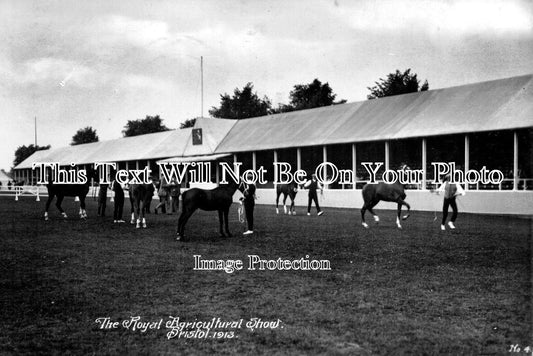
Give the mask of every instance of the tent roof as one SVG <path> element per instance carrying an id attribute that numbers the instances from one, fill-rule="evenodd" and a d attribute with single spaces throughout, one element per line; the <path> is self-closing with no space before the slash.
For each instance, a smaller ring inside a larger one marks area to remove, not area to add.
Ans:
<path id="1" fill-rule="evenodd" d="M 90 164 L 96 162 L 110 162 L 155 159 L 183 155 L 186 146 L 186 142 L 190 135 L 191 128 L 179 130 L 173 130 L 149 134 L 79 145 L 62 147 L 48 150 L 37 151 L 17 166 L 16 169 L 25 168 L 32 168 L 33 162 L 57 162 L 64 166 L 73 163 L 78 165 L 83 164 Z"/>
<path id="2" fill-rule="evenodd" d="M 7 181 L 12 180 L 12 177 L 2 169 L 1 171 L 0 169 L 0 181 Z"/>
<path id="3" fill-rule="evenodd" d="M 533 127 L 533 75 L 521 76 L 443 89 L 433 90 L 366 101 L 292 112 L 242 120 L 196 118 L 195 128 L 202 128 L 203 145 L 192 145 L 192 128 L 156 133 L 74 146 L 38 151 L 21 163 L 16 168 L 32 168 L 33 162 L 58 162 L 64 166 L 71 163 L 80 164 L 171 158 L 308 146 L 394 139 Z"/>
<path id="4" fill-rule="evenodd" d="M 111 162 L 158 159 L 173 157 L 208 155 L 213 153 L 221 141 L 238 120 L 196 118 L 195 128 L 202 128 L 203 138 L 203 145 L 192 145 L 192 128 L 173 130 L 110 140 L 86 144 L 62 147 L 53 149 L 38 151 L 18 165 L 16 169 L 31 168 L 34 162 L 57 162 L 62 165 L 77 164 L 90 164 L 96 162 Z"/>
<path id="5" fill-rule="evenodd" d="M 218 147 L 216 152 L 236 152 L 343 143 L 430 136 L 461 133 L 523 128 L 533 126 L 533 75 L 522 76 L 455 87 L 395 96 L 359 102 L 279 114 L 238 121 Z"/>
<path id="6" fill-rule="evenodd" d="M 183 156 L 203 155 L 207 155 L 211 154 L 215 151 L 219 144 L 237 122 L 239 120 L 234 120 L 214 118 L 197 118 L 195 123 L 194 128 L 202 128 L 202 133 L 203 141 L 202 145 L 192 145 L 192 134 L 188 137 L 185 150 Z"/>

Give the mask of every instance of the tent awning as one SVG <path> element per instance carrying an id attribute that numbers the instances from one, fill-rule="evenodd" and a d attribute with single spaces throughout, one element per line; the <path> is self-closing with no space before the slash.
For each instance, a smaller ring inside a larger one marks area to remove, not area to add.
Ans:
<path id="1" fill-rule="evenodd" d="M 437 89 L 370 100 L 269 115 L 257 118 L 238 120 L 217 147 L 215 153 L 232 153 L 304 147 L 414 138 L 480 132 L 529 128 L 533 126 L 533 74 L 442 89 Z"/>
<path id="2" fill-rule="evenodd" d="M 227 157 L 232 155 L 227 153 L 225 154 L 216 154 L 206 155 L 187 157 L 180 156 L 178 157 L 172 157 L 164 159 L 157 161 L 157 163 L 170 163 L 193 162 L 198 162 L 215 161 L 219 159 Z"/>

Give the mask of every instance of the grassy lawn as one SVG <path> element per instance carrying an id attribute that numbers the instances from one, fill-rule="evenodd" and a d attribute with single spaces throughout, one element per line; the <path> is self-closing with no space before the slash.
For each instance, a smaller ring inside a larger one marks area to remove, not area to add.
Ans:
<path id="1" fill-rule="evenodd" d="M 77 218 L 77 204 L 68 197 L 63 204 L 70 218 L 64 221 L 54 207 L 47 222 L 42 219 L 44 204 L 26 196 L 16 203 L 13 198 L 0 197 L 0 287 L 1 313 L 0 354 L 213 354 L 347 354 L 351 355 L 446 354 L 507 354 L 511 345 L 533 346 L 532 329 L 531 247 L 532 219 L 464 214 L 459 216 L 456 231 L 441 232 L 431 213 L 414 212 L 401 231 L 395 228 L 394 211 L 378 211 L 382 223 L 367 230 L 360 225 L 359 211 L 354 209 L 327 209 L 325 216 L 305 216 L 301 207 L 297 216 L 276 215 L 273 206 L 258 206 L 255 213 L 257 234 L 243 238 L 244 225 L 238 222 L 235 204 L 230 215 L 230 227 L 235 237 L 224 239 L 218 237 L 217 213 L 197 212 L 188 223 L 186 232 L 191 242 L 174 241 L 178 215 L 148 215 L 148 229 L 137 230 L 129 224 L 113 224 L 111 217 L 96 218 L 96 202 L 88 201 L 88 221 Z M 310 259 L 331 260 L 331 271 L 250 271 L 246 269 L 229 274 L 223 271 L 193 271 L 193 254 L 209 259 L 239 259 L 245 262 L 252 253 L 267 259 L 299 259 L 308 255 Z M 242 328 L 221 330 L 234 332 L 234 338 L 168 338 L 165 324 L 170 316 L 179 317 L 180 321 L 243 320 Z M 159 329 L 149 329 L 145 332 L 124 328 L 122 322 L 136 315 L 143 321 L 163 321 Z M 281 322 L 279 327 L 250 330 L 244 326 L 252 318 Z M 120 326 L 103 330 L 94 320 L 106 317 Z M 112 215 L 112 202 L 106 214 Z"/>

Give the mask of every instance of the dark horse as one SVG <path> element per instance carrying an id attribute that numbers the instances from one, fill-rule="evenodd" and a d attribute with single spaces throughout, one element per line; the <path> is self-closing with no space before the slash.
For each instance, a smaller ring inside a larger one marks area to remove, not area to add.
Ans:
<path id="1" fill-rule="evenodd" d="M 242 182 L 240 185 L 230 181 L 230 183 L 210 190 L 206 190 L 198 188 L 191 188 L 182 194 L 182 212 L 179 218 L 177 232 L 177 240 L 185 240 L 184 233 L 186 223 L 191 216 L 198 208 L 206 211 L 218 211 L 220 227 L 220 233 L 221 237 L 232 236 L 228 228 L 228 215 L 230 207 L 233 201 L 233 196 L 238 188 L 242 192 L 244 188 Z M 223 224 L 225 229 L 225 234 L 223 228 Z"/>
<path id="2" fill-rule="evenodd" d="M 296 215 L 294 204 L 295 197 L 298 191 L 298 185 L 294 182 L 286 184 L 278 184 L 276 188 L 276 213 L 279 214 L 279 207 L 278 209 L 280 195 L 283 194 L 283 199 L 284 213 L 289 214 Z M 287 196 L 291 198 L 291 203 L 290 207 L 288 211 L 286 205 Z"/>
<path id="3" fill-rule="evenodd" d="M 147 210 L 149 209 L 149 205 L 155 190 L 155 189 L 152 183 L 147 184 L 131 184 L 129 187 L 129 195 L 131 206 L 131 224 L 134 224 L 136 221 L 136 228 L 140 228 L 142 222 L 142 227 L 145 228 L 147 227 L 146 222 L 144 215 Z M 137 219 L 135 219 L 135 214 L 137 215 Z"/>
<path id="4" fill-rule="evenodd" d="M 362 224 L 367 229 L 368 225 L 365 221 L 365 213 L 367 209 L 373 216 L 376 223 L 379 222 L 379 217 L 374 213 L 373 208 L 379 201 L 396 202 L 397 204 L 397 216 L 396 223 L 399 229 L 403 228 L 400 223 L 401 208 L 403 204 L 407 207 L 408 211 L 406 215 L 402 217 L 403 221 L 409 217 L 410 205 L 404 201 L 406 197 L 403 185 L 397 182 L 390 184 L 380 182 L 375 184 L 366 184 L 362 190 L 362 195 L 364 200 L 364 204 L 361 210 Z"/>
<path id="5" fill-rule="evenodd" d="M 46 203 L 44 216 L 46 221 L 49 219 L 48 214 L 49 207 L 54 198 L 57 197 L 56 206 L 64 218 L 67 218 L 67 215 L 61 206 L 61 204 L 65 196 L 70 197 L 78 197 L 80 202 L 80 218 L 87 219 L 87 214 L 85 208 L 85 199 L 88 193 L 91 182 L 91 178 L 97 179 L 97 171 L 90 168 L 86 170 L 87 174 L 87 182 L 83 184 L 54 184 L 52 180 L 52 172 L 48 176 L 48 185 L 47 183 L 48 198 Z"/>

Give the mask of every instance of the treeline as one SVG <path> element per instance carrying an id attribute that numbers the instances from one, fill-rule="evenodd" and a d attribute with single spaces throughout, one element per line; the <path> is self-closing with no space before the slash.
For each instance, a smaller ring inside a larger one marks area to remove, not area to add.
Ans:
<path id="1" fill-rule="evenodd" d="M 236 88 L 232 95 L 225 93 L 220 95 L 220 106 L 210 108 L 209 114 L 215 118 L 233 119 L 237 120 L 281 113 L 346 103 L 344 99 L 336 100 L 337 96 L 327 82 L 323 83 L 318 79 L 314 79 L 311 83 L 294 85 L 289 95 L 289 102 L 285 104 L 278 104 L 276 108 L 267 96 L 260 97 L 254 90 L 253 84 L 249 82 L 242 89 Z M 366 96 L 369 100 L 377 98 L 428 90 L 429 85 L 426 79 L 421 86 L 416 74 L 411 74 L 411 69 L 402 72 L 398 70 L 375 82 L 375 86 L 367 87 L 370 93 Z M 163 122 L 159 115 L 153 116 L 147 116 L 143 119 L 128 120 L 122 131 L 123 137 L 128 137 L 171 130 Z M 78 130 L 72 138 L 71 145 L 85 144 L 99 141 L 96 130 L 89 126 Z M 16 149 L 13 163 L 15 167 L 36 151 L 50 149 L 50 145 L 45 146 L 31 145 L 27 146 L 23 145 Z M 180 124 L 180 129 L 194 126 L 196 119 L 191 117 Z"/>

